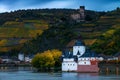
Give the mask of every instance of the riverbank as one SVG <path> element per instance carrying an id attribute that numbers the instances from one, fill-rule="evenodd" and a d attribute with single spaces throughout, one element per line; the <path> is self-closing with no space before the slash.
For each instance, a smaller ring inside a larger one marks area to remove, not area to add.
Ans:
<path id="1" fill-rule="evenodd" d="M 109 61 L 101 61 L 103 62 L 99 62 L 98 66 L 100 70 L 99 69 L 99 73 L 103 73 L 110 74 L 111 73 L 116 74 L 120 74 L 120 63 L 119 62 Z"/>

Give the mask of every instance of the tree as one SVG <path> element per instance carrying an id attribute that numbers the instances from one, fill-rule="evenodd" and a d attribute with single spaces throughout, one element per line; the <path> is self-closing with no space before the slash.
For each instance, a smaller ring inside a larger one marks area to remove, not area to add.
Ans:
<path id="1" fill-rule="evenodd" d="M 62 54 L 62 52 L 56 49 L 54 49 L 51 51 L 54 58 L 56 68 L 57 66 L 58 68 L 61 64 L 60 57 Z"/>
<path id="2" fill-rule="evenodd" d="M 32 64 L 34 67 L 39 69 L 40 68 L 44 68 L 49 67 L 47 68 L 53 67 L 57 65 L 57 66 L 60 65 L 60 60 L 59 59 L 61 55 L 61 51 L 54 49 L 53 50 L 49 50 L 45 51 L 42 53 L 40 53 L 36 54 L 32 61 Z"/>

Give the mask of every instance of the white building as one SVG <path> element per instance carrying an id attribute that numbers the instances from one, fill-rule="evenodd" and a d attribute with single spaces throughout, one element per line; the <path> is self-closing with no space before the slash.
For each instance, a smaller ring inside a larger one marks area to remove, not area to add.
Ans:
<path id="1" fill-rule="evenodd" d="M 28 56 L 25 57 L 25 62 L 30 62 L 30 64 L 32 60 L 33 59 Z"/>
<path id="2" fill-rule="evenodd" d="M 24 61 L 25 57 L 24 58 L 24 53 L 20 53 L 18 54 L 18 58 L 20 61 Z"/>
<path id="3" fill-rule="evenodd" d="M 77 64 L 74 60 L 74 58 L 68 59 L 70 58 L 66 59 L 68 58 L 64 59 L 64 62 L 62 64 L 62 71 L 76 71 L 77 69 Z"/>

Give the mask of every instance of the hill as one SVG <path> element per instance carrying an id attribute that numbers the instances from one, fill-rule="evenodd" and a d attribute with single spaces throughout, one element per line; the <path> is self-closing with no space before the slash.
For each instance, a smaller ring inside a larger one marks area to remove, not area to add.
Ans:
<path id="1" fill-rule="evenodd" d="M 94 50 L 99 53 L 109 54 L 109 48 L 110 47 L 107 47 L 108 51 L 105 52 L 97 48 L 101 48 L 104 47 L 104 50 L 106 50 L 106 46 L 111 43 L 104 40 L 103 36 L 106 37 L 107 37 L 112 34 L 112 35 L 116 35 L 116 33 L 113 32 L 117 32 L 117 30 L 119 27 L 120 17 L 120 13 L 119 15 L 120 10 L 118 9 L 113 11 L 107 12 L 98 12 L 87 10 L 86 11 L 86 21 L 84 22 L 76 23 L 75 21 L 71 20 L 70 15 L 73 13 L 77 13 L 77 10 L 71 9 L 38 9 L 34 10 L 19 10 L 14 12 L 6 13 L 1 13 L 0 16 L 1 21 L 0 22 L 1 25 L 0 30 L 0 36 L 1 42 L 0 40 L 1 47 L 0 45 L 1 50 L 0 51 L 2 52 L 6 51 L 7 52 L 12 51 L 12 50 L 17 48 L 18 51 L 22 51 L 26 53 L 31 53 L 42 52 L 49 49 L 59 49 L 63 50 L 70 41 L 76 38 L 81 35 L 84 41 L 87 46 L 91 46 L 91 49 Z M 118 47 L 117 50 L 110 53 L 111 54 L 118 52 L 119 52 Z M 96 46 L 96 44 L 104 45 L 105 46 L 99 47 L 99 45 Z M 102 38 L 104 43 L 100 43 L 102 42 L 101 40 Z M 109 36 L 108 40 L 112 39 Z M 113 38 L 118 37 L 116 36 Z M 103 44 L 106 43 L 106 45 Z"/>
<path id="2" fill-rule="evenodd" d="M 51 25 L 54 26 L 52 25 L 57 25 L 61 24 L 60 21 L 63 21 L 61 26 L 65 27 L 64 26 L 63 23 L 69 22 L 70 16 L 73 13 L 77 13 L 77 10 L 69 9 L 30 9 L 28 10 L 20 10 L 8 13 L 1 13 L 0 16 L 0 45 L 1 43 L 0 48 L 0 52 L 8 52 L 12 50 L 10 49 L 15 49 L 13 48 L 17 47 L 19 51 L 22 45 L 23 46 L 25 42 L 32 39 L 36 37 L 36 35 L 41 35 L 44 31 L 45 30 L 49 28 L 50 28 L 51 32 L 52 31 L 50 27 Z M 91 14 L 94 13 L 95 15 L 90 17 L 92 18 L 98 15 L 93 11 L 88 11 L 86 12 Z"/>

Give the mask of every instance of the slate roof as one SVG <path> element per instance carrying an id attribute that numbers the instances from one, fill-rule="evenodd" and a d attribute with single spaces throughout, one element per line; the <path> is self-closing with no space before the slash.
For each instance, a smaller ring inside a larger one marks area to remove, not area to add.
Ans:
<path id="1" fill-rule="evenodd" d="M 76 40 L 74 46 L 85 46 L 85 44 L 80 40 Z"/>
<path id="2" fill-rule="evenodd" d="M 68 43 L 66 47 L 68 48 L 72 48 L 74 46 L 78 46 L 85 45 L 83 41 L 79 40 L 74 40 L 76 39 L 72 40 Z"/>
<path id="3" fill-rule="evenodd" d="M 86 49 L 85 53 L 81 56 L 79 57 L 98 57 L 98 55 L 94 52 L 89 49 Z"/>
<path id="4" fill-rule="evenodd" d="M 68 50 L 65 50 L 63 53 L 64 58 L 73 58 L 73 52 Z"/>

